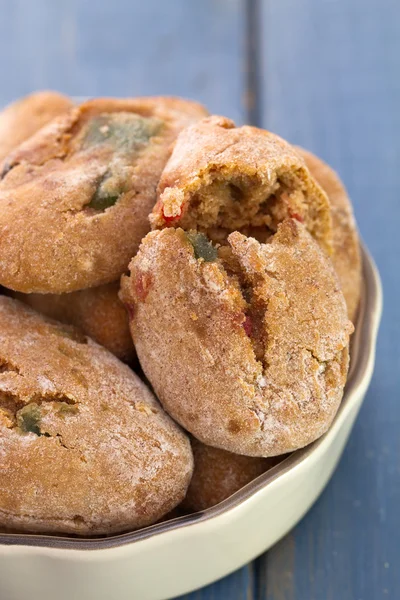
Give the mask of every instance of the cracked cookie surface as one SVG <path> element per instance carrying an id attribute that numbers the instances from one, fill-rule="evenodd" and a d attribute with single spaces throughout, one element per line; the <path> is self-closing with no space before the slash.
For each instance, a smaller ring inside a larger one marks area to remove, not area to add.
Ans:
<path id="1" fill-rule="evenodd" d="M 180 130 L 204 116 L 206 110 L 196 103 L 178 99 L 157 97 L 130 99 L 96 99 L 85 103 L 54 120 L 6 157 L 1 165 L 0 198 L 0 283 L 16 291 L 46 293 L 63 293 L 113 282 L 121 276 L 149 228 L 148 215 L 156 201 L 156 189 L 161 172 L 170 154 L 170 147 Z"/>
<path id="2" fill-rule="evenodd" d="M 240 454 L 267 457 L 285 453 L 309 444 L 327 430 L 339 406 L 347 374 L 349 336 L 353 328 L 347 318 L 345 301 L 331 263 L 303 225 L 293 218 L 283 222 L 267 244 L 262 244 L 237 232 L 228 237 L 229 247 L 222 247 L 212 262 L 196 256 L 192 241 L 183 230 L 169 228 L 148 233 L 130 267 L 130 277 L 122 277 L 120 297 L 130 309 L 131 331 L 142 368 L 161 402 L 175 419 L 203 443 Z"/>
<path id="3" fill-rule="evenodd" d="M 73 328 L 43 318 L 17 301 L 0 297 L 0 527 L 28 532 L 88 535 L 108 534 L 141 527 L 155 522 L 180 502 L 184 496 L 192 473 L 193 463 L 189 440 L 180 429 L 166 414 L 151 392 L 132 371 L 108 352 Z"/>

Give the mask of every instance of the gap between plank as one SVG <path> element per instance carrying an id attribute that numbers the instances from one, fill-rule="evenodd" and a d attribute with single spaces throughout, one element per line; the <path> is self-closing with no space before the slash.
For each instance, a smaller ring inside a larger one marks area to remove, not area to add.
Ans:
<path id="1" fill-rule="evenodd" d="M 245 19 L 246 23 L 245 30 L 245 71 L 246 75 L 245 88 L 245 95 L 246 115 L 247 123 L 254 126 L 261 126 L 262 120 L 261 81 L 261 7 L 260 2 L 263 0 L 245 0 Z"/>

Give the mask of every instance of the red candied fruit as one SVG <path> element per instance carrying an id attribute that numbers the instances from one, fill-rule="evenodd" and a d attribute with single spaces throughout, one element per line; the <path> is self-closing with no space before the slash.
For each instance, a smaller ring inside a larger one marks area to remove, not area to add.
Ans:
<path id="1" fill-rule="evenodd" d="M 136 295 L 139 300 L 143 302 L 146 298 L 150 289 L 152 281 L 152 277 L 151 273 L 144 271 L 137 270 L 135 274 L 135 280 L 134 278 L 135 285 L 135 289 Z"/>
<path id="2" fill-rule="evenodd" d="M 295 219 L 300 222 L 302 223 L 304 222 L 304 218 L 298 213 L 292 213 L 290 214 L 291 218 Z"/>
<path id="3" fill-rule="evenodd" d="M 166 223 L 170 223 L 180 218 L 182 213 L 182 210 L 180 210 L 179 214 L 174 216 L 168 216 L 164 214 L 164 210 L 162 207 L 162 214 L 163 218 Z"/>
<path id="4" fill-rule="evenodd" d="M 124 303 L 125 308 L 128 314 L 128 316 L 129 320 L 133 320 L 135 312 L 135 309 L 134 304 L 130 303 Z"/>
<path id="5" fill-rule="evenodd" d="M 253 324 L 251 318 L 248 316 L 246 316 L 244 321 L 242 325 L 244 330 L 248 337 L 251 337 L 253 328 Z"/>

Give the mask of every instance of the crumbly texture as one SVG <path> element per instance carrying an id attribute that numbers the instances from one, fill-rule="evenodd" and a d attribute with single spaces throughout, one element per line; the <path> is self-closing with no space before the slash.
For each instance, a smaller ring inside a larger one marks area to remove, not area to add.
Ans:
<path id="1" fill-rule="evenodd" d="M 192 446 L 194 458 L 194 470 L 187 494 L 180 507 L 186 511 L 195 512 L 207 509 L 221 502 L 262 474 L 280 462 L 281 458 L 267 458 L 251 457 L 235 454 L 203 444 L 192 437 Z"/>
<path id="2" fill-rule="evenodd" d="M 125 362 L 132 363 L 136 356 L 133 343 L 129 329 L 129 321 L 125 308 L 117 296 L 121 284 L 117 281 L 112 283 L 67 294 L 56 295 L 52 294 L 26 294 L 16 293 L 15 297 L 39 312 L 56 320 L 79 327 L 82 332 L 107 349 Z"/>
<path id="3" fill-rule="evenodd" d="M 158 189 L 158 200 L 150 217 L 152 228 L 180 227 L 186 230 L 195 229 L 205 233 L 215 241 L 224 242 L 230 232 L 239 231 L 263 241 L 277 230 L 278 225 L 286 218 L 293 217 L 304 223 L 309 231 L 327 252 L 331 252 L 331 219 L 328 200 L 325 193 L 311 176 L 303 160 L 287 142 L 270 132 L 250 126 L 236 127 L 232 121 L 223 117 L 211 116 L 185 129 L 178 137 L 172 154 L 163 172 Z"/>
<path id="4" fill-rule="evenodd" d="M 8 105 L 0 114 L 0 162 L 15 148 L 56 117 L 68 111 L 73 106 L 72 101 L 67 97 L 54 91 L 40 91 L 22 98 Z"/>
<path id="5" fill-rule="evenodd" d="M 328 195 L 331 204 L 332 226 L 332 244 L 333 248 L 332 261 L 339 279 L 346 302 L 350 319 L 355 323 L 361 293 L 362 279 L 362 271 L 359 238 L 350 199 L 344 186 L 336 172 L 319 158 L 298 146 L 296 149 L 304 160 L 311 173 Z"/>
<path id="6" fill-rule="evenodd" d="M 170 154 L 170 146 L 181 129 L 204 116 L 205 110 L 198 103 L 172 98 L 155 97 L 131 99 L 97 99 L 85 103 L 53 121 L 7 156 L 0 168 L 2 175 L 0 183 L 0 283 L 16 291 L 46 293 L 64 293 L 112 282 L 121 276 L 149 228 L 148 217 L 156 199 L 156 188 L 163 168 Z"/>
<path id="7" fill-rule="evenodd" d="M 269 243 L 262 244 L 237 232 L 231 234 L 228 239 L 230 248 L 221 248 L 219 259 L 211 261 L 196 257 L 193 243 L 183 230 L 169 228 L 148 234 L 130 265 L 131 277 L 123 276 L 121 283 L 121 298 L 128 306 L 132 316 L 130 327 L 141 366 L 160 400 L 170 415 L 203 443 L 241 454 L 266 457 L 282 454 L 309 444 L 327 430 L 339 406 L 347 374 L 349 336 L 353 328 L 347 317 L 345 301 L 336 275 L 330 261 L 301 223 L 289 218 L 281 224 Z"/>
<path id="8" fill-rule="evenodd" d="M 193 470 L 193 458 L 188 438 L 163 410 L 150 391 L 130 369 L 111 354 L 71 327 L 47 320 L 14 299 L 0 297 L 0 527 L 27 532 L 54 533 L 71 533 L 85 536 L 114 533 L 145 526 L 156 521 L 175 507 L 184 497 Z"/>

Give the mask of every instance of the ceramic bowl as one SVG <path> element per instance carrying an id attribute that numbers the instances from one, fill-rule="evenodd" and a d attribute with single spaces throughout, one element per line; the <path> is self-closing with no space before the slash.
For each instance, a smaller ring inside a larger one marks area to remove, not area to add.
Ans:
<path id="1" fill-rule="evenodd" d="M 380 280 L 372 259 L 363 249 L 364 287 L 356 330 L 352 342 L 350 371 L 342 404 L 330 430 L 321 438 L 306 448 L 292 454 L 275 467 L 215 507 L 192 515 L 178 518 L 131 533 L 100 539 L 82 539 L 19 534 L 1 534 L 0 539 L 0 581 L 1 599 L 24 598 L 34 600 L 53 597 L 59 600 L 83 599 L 88 600 L 162 600 L 180 595 L 210 583 L 239 568 L 269 548 L 290 530 L 310 508 L 328 482 L 340 458 L 370 382 L 374 363 L 376 340 L 382 305 Z"/>

